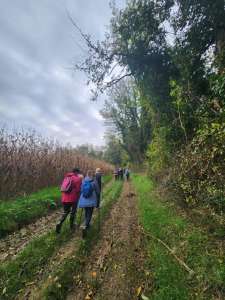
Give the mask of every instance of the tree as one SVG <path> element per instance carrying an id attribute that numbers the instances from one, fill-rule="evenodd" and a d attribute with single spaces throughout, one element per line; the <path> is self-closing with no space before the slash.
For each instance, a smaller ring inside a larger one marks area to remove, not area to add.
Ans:
<path id="1" fill-rule="evenodd" d="M 132 161 L 138 163 L 142 162 L 145 156 L 145 152 L 148 144 L 150 140 L 151 132 L 150 120 L 148 119 L 148 115 L 145 107 L 141 105 L 141 101 L 142 101 L 140 93 L 135 84 L 134 81 L 128 80 L 123 80 L 118 84 L 110 89 L 108 99 L 105 103 L 104 108 L 101 112 L 106 121 L 106 125 L 110 127 L 110 129 L 115 131 L 117 135 L 121 140 L 121 144 L 124 149 L 127 153 Z"/>
<path id="2" fill-rule="evenodd" d="M 106 148 L 104 152 L 104 160 L 105 160 L 116 166 L 120 166 L 128 161 L 128 158 L 121 144 L 121 142 L 118 137 L 117 137 L 113 134 L 108 132 L 106 135 Z"/>

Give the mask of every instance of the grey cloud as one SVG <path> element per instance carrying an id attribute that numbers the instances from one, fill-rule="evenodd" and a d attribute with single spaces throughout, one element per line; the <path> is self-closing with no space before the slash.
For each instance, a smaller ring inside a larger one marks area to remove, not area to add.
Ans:
<path id="1" fill-rule="evenodd" d="M 104 132 L 103 121 L 98 112 L 102 105 L 102 101 L 95 103 L 89 102 L 90 92 L 85 83 L 84 74 L 73 73 L 70 68 L 73 60 L 82 56 L 83 54 L 77 44 L 80 38 L 67 16 L 67 9 L 83 30 L 91 34 L 98 39 L 104 36 L 105 27 L 109 22 L 111 13 L 107 0 L 79 0 L 75 1 L 69 0 L 42 0 L 38 1 L 16 0 L 12 1 L 0 0 L 0 118 L 1 122 L 18 127 L 22 125 L 33 128 L 47 136 L 51 136 L 65 143 L 69 142 L 73 144 L 86 143 L 102 144 Z M 123 5 L 126 0 L 119 0 L 118 4 Z"/>

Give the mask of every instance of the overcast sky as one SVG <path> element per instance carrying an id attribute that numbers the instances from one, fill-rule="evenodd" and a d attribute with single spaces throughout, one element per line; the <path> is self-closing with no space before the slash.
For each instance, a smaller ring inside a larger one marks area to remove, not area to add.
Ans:
<path id="1" fill-rule="evenodd" d="M 86 143 L 103 144 L 104 128 L 102 119 L 98 112 L 102 102 L 94 103 L 89 101 L 90 97 L 89 89 L 86 85 L 85 75 L 78 73 L 74 73 L 71 69 L 73 62 L 81 58 L 82 53 L 77 44 L 81 40 L 67 16 L 67 10 L 85 32 L 92 34 L 95 38 L 100 39 L 104 37 L 104 33 L 111 17 L 111 10 L 107 0 L 0 0 L 0 122 L 11 127 L 26 127 L 33 128 L 44 135 L 56 138 L 63 143 L 69 142 L 73 145 Z M 117 6 L 122 7 L 126 0 L 116 0 Z"/>

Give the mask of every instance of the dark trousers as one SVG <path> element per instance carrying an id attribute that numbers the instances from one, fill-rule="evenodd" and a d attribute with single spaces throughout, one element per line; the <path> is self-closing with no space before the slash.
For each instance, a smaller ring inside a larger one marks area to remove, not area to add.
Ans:
<path id="1" fill-rule="evenodd" d="M 90 222 L 92 217 L 94 207 L 85 207 L 85 226 L 88 227 L 89 227 Z"/>
<path id="2" fill-rule="evenodd" d="M 73 202 L 75 203 L 63 203 L 63 213 L 61 218 L 59 222 L 59 224 L 61 227 L 63 223 L 66 219 L 69 213 L 70 213 L 70 225 L 71 229 L 73 227 L 76 214 L 77 208 L 77 202 Z"/>

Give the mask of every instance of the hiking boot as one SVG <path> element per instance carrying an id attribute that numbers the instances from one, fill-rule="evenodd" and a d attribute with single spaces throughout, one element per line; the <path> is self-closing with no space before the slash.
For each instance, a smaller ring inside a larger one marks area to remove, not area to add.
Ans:
<path id="1" fill-rule="evenodd" d="M 56 233 L 59 234 L 61 230 L 61 224 L 57 224 L 56 227 Z"/>
<path id="2" fill-rule="evenodd" d="M 70 224 L 70 229 L 71 231 L 75 231 L 78 227 L 79 226 L 75 223 L 76 224 Z"/>
<path id="3" fill-rule="evenodd" d="M 86 237 L 87 233 L 87 228 L 86 227 L 82 229 L 82 238 L 84 239 Z"/>
<path id="4" fill-rule="evenodd" d="M 83 230 L 84 228 L 86 231 L 87 227 L 85 224 L 83 224 L 79 227 Z"/>
<path id="5" fill-rule="evenodd" d="M 85 238 L 87 234 L 87 229 L 88 227 L 84 224 L 83 223 L 80 227 L 82 230 L 82 238 Z"/>

